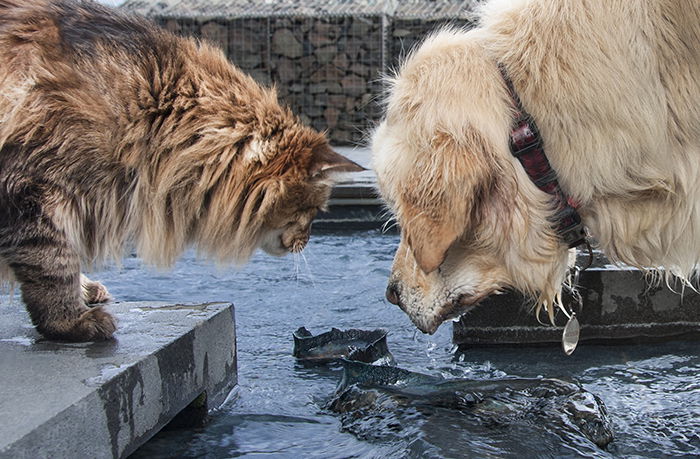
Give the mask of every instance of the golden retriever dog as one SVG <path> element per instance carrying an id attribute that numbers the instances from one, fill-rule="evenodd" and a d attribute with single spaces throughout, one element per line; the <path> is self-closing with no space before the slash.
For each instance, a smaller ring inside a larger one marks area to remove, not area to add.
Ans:
<path id="1" fill-rule="evenodd" d="M 700 3 L 696 0 L 607 0 L 495 0 L 483 5 L 478 26 L 470 31 L 444 30 L 429 37 L 403 64 L 391 82 L 384 119 L 372 135 L 373 162 L 380 192 L 401 226 L 401 237 L 387 291 L 388 300 L 399 305 L 422 332 L 433 333 L 444 320 L 455 317 L 488 295 L 512 287 L 534 298 L 538 313 L 544 307 L 552 321 L 570 265 L 570 250 L 556 229 L 558 201 L 537 187 L 510 149 L 510 137 L 517 114 L 517 98 L 538 127 L 543 147 L 562 191 L 574 205 L 588 231 L 611 260 L 646 269 L 663 269 L 687 282 L 692 280 L 700 255 Z"/>

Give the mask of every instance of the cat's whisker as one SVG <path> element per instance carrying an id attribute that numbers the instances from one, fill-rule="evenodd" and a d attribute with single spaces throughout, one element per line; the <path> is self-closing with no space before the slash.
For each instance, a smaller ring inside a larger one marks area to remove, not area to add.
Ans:
<path id="1" fill-rule="evenodd" d="M 389 219 L 382 225 L 381 230 L 382 233 L 386 233 L 395 227 L 398 226 L 398 220 L 394 217 L 392 217 Z"/>
<path id="2" fill-rule="evenodd" d="M 313 288 L 316 288 L 316 285 L 314 279 L 313 273 L 312 273 L 307 259 L 303 251 L 299 253 L 299 254 L 303 260 L 309 277 L 309 279 L 311 283 Z"/>
<path id="3" fill-rule="evenodd" d="M 391 209 L 389 207 L 385 206 L 383 206 L 381 210 L 379 215 L 382 217 L 392 216 L 390 215 L 393 213 Z"/>
<path id="4" fill-rule="evenodd" d="M 299 253 L 297 252 L 293 252 L 294 266 L 294 276 L 297 284 L 299 284 L 300 265 L 299 258 Z"/>

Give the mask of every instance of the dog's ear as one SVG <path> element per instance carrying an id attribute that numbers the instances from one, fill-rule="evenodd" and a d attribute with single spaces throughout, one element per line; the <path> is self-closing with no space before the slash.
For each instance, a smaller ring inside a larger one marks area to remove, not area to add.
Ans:
<path id="1" fill-rule="evenodd" d="M 477 213 L 475 208 L 483 198 L 492 178 L 494 162 L 484 161 L 489 155 L 486 144 L 476 132 L 471 132 L 457 140 L 446 134 L 438 134 L 434 136 L 431 145 L 418 160 L 413 163 L 410 176 L 398 196 L 399 220 L 402 227 L 402 234 L 412 251 L 417 264 L 427 274 L 436 270 L 444 261 L 451 245 L 469 230 Z"/>
<path id="2" fill-rule="evenodd" d="M 449 248 L 462 234 L 464 227 L 457 221 L 449 221 L 443 218 L 436 219 L 426 215 L 422 215 L 419 211 L 402 230 L 407 243 L 411 249 L 416 262 L 423 272 L 428 274 L 434 271 L 444 262 Z"/>
<path id="3" fill-rule="evenodd" d="M 450 177 L 446 176 L 444 171 L 431 171 L 432 175 L 423 170 L 419 179 L 407 181 L 412 186 L 404 188 L 399 197 L 400 220 L 402 235 L 409 246 L 418 265 L 427 274 L 436 270 L 443 262 L 451 245 L 466 231 L 473 197 L 463 192 L 468 190 L 468 186 L 462 190 L 453 185 L 456 181 L 451 176 L 457 174 L 453 171 L 446 172 Z"/>

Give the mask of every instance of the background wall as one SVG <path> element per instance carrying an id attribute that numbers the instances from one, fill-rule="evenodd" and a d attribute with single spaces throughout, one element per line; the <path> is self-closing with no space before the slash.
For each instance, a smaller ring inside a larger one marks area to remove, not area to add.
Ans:
<path id="1" fill-rule="evenodd" d="M 381 77 L 392 73 L 406 54 L 430 32 L 447 24 L 471 27 L 475 1 L 443 1 L 339 0 L 334 1 L 224 0 L 127 0 L 121 7 L 147 16 L 171 32 L 205 39 L 221 47 L 232 62 L 263 84 L 276 86 L 280 96 L 309 126 L 326 131 L 335 145 L 354 145 L 363 143 L 374 124 L 381 116 L 381 97 L 385 85 Z"/>

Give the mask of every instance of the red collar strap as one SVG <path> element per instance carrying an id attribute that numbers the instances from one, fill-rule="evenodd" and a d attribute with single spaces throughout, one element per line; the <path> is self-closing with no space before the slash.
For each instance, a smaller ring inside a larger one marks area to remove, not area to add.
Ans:
<path id="1" fill-rule="evenodd" d="M 537 187 L 553 197 L 557 205 L 553 224 L 562 240 L 571 248 L 586 243 L 586 232 L 580 216 L 577 210 L 578 204 L 563 192 L 558 182 L 556 173 L 552 168 L 545 154 L 541 137 L 538 129 L 533 119 L 524 109 L 512 83 L 503 66 L 499 67 L 517 112 L 509 137 L 511 153 L 519 160 L 527 174 Z"/>

